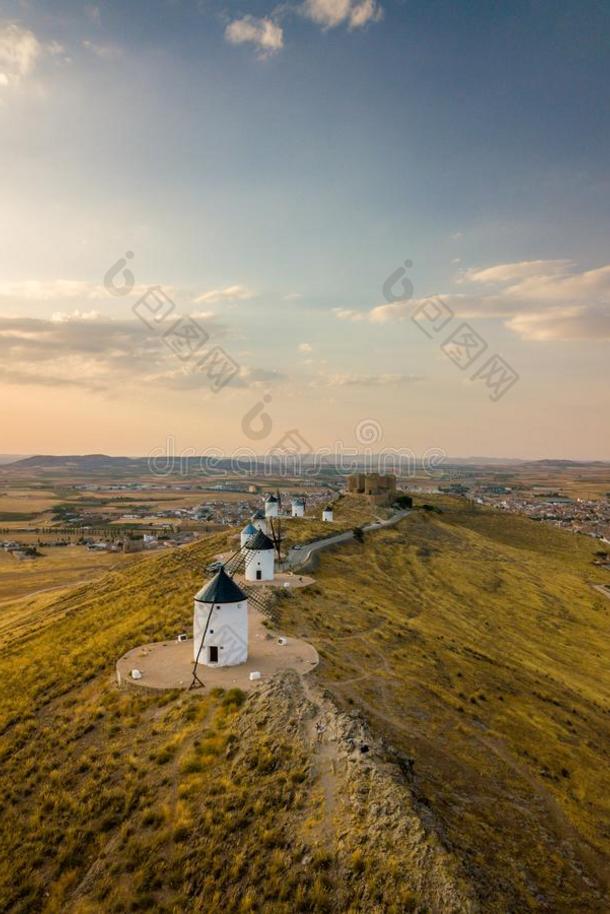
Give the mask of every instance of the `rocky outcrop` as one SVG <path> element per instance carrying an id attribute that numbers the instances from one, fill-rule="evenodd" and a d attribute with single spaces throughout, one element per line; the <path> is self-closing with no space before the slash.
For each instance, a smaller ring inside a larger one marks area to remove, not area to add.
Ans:
<path id="1" fill-rule="evenodd" d="M 411 760 L 397 755 L 372 733 L 358 712 L 340 713 L 328 693 L 323 692 L 309 677 L 303 678 L 291 671 L 278 675 L 263 688 L 252 693 L 239 717 L 230 754 L 236 764 L 260 738 L 261 731 L 295 742 L 308 760 L 310 787 L 310 814 L 316 821 L 314 828 L 295 830 L 306 857 L 322 846 L 332 857 L 337 891 L 350 897 L 350 885 L 358 881 L 358 898 L 367 911 L 425 911 L 435 914 L 474 914 L 480 910 L 474 892 L 460 871 L 458 862 L 442 844 L 429 819 L 431 813 L 418 803 L 410 779 Z M 396 906 L 381 901 L 380 885 L 395 882 Z M 346 899 L 345 908 L 338 899 L 336 911 L 351 910 Z"/>

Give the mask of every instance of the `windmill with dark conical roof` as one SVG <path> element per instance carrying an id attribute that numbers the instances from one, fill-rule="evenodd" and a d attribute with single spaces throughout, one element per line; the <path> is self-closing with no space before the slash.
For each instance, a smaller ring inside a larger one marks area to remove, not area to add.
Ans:
<path id="1" fill-rule="evenodd" d="M 194 658 L 193 685 L 197 683 L 202 684 L 197 675 L 197 668 L 199 663 L 212 667 L 217 666 L 232 666 L 246 662 L 248 655 L 248 604 L 247 595 L 226 572 L 223 565 L 218 572 L 195 596 L 194 605 L 193 633 L 194 637 Z"/>
<path id="2" fill-rule="evenodd" d="M 249 539 L 244 548 L 245 556 L 245 581 L 270 581 L 274 580 L 275 560 L 274 553 L 275 549 L 274 542 L 263 531 L 258 531 L 256 535 Z"/>

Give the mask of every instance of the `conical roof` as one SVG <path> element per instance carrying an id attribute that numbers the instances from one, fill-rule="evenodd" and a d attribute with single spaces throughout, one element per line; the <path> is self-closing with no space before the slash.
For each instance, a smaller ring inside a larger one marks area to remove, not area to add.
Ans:
<path id="1" fill-rule="evenodd" d="M 253 519 L 264 519 L 265 515 L 264 513 L 260 508 L 253 513 L 252 518 Z"/>
<path id="2" fill-rule="evenodd" d="M 202 603 L 216 604 L 241 602 L 247 599 L 246 595 L 230 576 L 225 571 L 223 566 L 217 573 L 196 595 L 195 600 Z"/>
<path id="3" fill-rule="evenodd" d="M 273 543 L 271 540 L 266 534 L 259 530 L 245 545 L 246 549 L 258 551 L 274 549 Z"/>
<path id="4" fill-rule="evenodd" d="M 252 523 L 248 523 L 242 530 L 241 533 L 243 534 L 252 535 L 256 533 L 257 529 Z"/>
<path id="5" fill-rule="evenodd" d="M 278 501 L 277 497 L 273 494 L 269 494 L 264 501 L 273 503 Z"/>

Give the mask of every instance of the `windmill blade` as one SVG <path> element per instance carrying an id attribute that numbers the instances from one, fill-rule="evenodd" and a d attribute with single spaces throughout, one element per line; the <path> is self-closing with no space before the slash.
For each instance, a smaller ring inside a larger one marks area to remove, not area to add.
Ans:
<path id="1" fill-rule="evenodd" d="M 278 559 L 278 562 L 281 562 L 281 542 L 282 538 L 281 529 L 281 518 L 270 518 L 270 524 L 271 538 L 275 547 Z"/>
<path id="2" fill-rule="evenodd" d="M 248 560 L 248 553 L 244 546 L 236 552 L 224 563 L 225 571 L 232 577 L 244 569 Z"/>
<path id="3" fill-rule="evenodd" d="M 253 606 L 264 615 L 270 618 L 273 622 L 277 622 L 277 618 L 273 611 L 273 598 L 272 594 L 268 588 L 259 588 L 252 586 L 243 588 L 248 600 L 249 605 Z"/>

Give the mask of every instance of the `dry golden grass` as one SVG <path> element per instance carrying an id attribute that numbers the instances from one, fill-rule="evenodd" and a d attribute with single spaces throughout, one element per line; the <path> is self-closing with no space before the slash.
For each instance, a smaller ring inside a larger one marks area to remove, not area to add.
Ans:
<path id="1" fill-rule="evenodd" d="M 113 567 L 133 561 L 139 556 L 91 551 L 82 545 L 68 547 L 40 547 L 41 556 L 35 559 L 18 560 L 4 550 L 0 550 L 0 621 L 2 618 L 3 608 L 7 602 L 18 600 L 28 595 L 55 588 L 64 588 L 95 579 Z"/>
<path id="2" fill-rule="evenodd" d="M 353 529 L 390 516 L 389 509 L 370 506 L 364 499 L 346 495 L 333 502 L 333 523 L 326 523 L 321 521 L 322 505 L 307 509 L 305 517 L 301 518 L 282 518 L 282 532 L 286 549 L 297 543 L 309 542 L 317 539 L 329 537 L 341 532 Z"/>
<path id="3" fill-rule="evenodd" d="M 416 897 L 401 875 L 400 857 L 368 860 L 365 866 L 355 858 L 350 871 L 296 835 L 318 805 L 315 780 L 302 747 L 283 732 L 255 731 L 246 743 L 233 735 L 233 723 L 244 696 L 238 692 L 200 694 L 117 689 L 112 674 L 114 659 L 134 644 L 171 636 L 190 624 L 193 593 L 202 581 L 204 565 L 227 545 L 226 534 L 109 574 L 102 581 L 70 592 L 40 609 L 54 614 L 53 622 L 41 630 L 34 620 L 0 657 L 0 909 L 8 914 L 115 914 L 140 910 L 152 914 L 245 914 L 285 914 L 335 911 L 397 914 L 416 909 Z"/>
<path id="4" fill-rule="evenodd" d="M 596 543 L 520 518 L 472 508 L 456 500 L 435 498 L 443 514 L 414 513 L 394 529 L 368 536 L 364 545 L 350 544 L 321 558 L 316 585 L 282 602 L 282 620 L 316 645 L 322 657 L 320 676 L 342 703 L 363 707 L 377 726 L 414 759 L 418 785 L 445 826 L 447 837 L 478 883 L 486 911 L 602 912 L 604 875 L 610 861 L 610 799 L 607 780 L 610 680 L 606 654 L 610 629 L 610 602 L 592 590 L 589 580 L 606 581 L 609 572 L 591 566 Z"/>
<path id="5" fill-rule="evenodd" d="M 609 795 L 605 782 L 610 680 L 603 658 L 609 635 L 610 602 L 589 587 L 589 581 L 606 581 L 609 573 L 590 565 L 595 543 L 519 518 L 474 509 L 452 499 L 435 499 L 443 514 L 414 513 L 399 525 L 323 555 L 315 587 L 285 595 L 278 605 L 284 628 L 309 637 L 323 655 L 319 676 L 343 705 L 361 707 L 394 744 L 415 759 L 415 782 L 447 840 L 477 886 L 487 914 L 603 914 L 606 902 L 599 894 L 608 854 Z M 113 679 L 113 661 L 134 644 L 169 638 L 190 625 L 193 596 L 213 555 L 228 550 L 227 534 L 217 534 L 188 548 L 157 554 L 62 595 L 41 594 L 34 610 L 14 608 L 15 638 L 0 650 L 0 909 L 8 914 L 114 914 L 139 910 L 154 914 L 338 912 L 392 914 L 421 909 L 405 884 L 403 897 L 384 894 L 400 875 L 400 857 L 369 861 L 353 847 L 347 871 L 319 853 L 304 868 L 294 843 L 295 821 L 306 823 L 314 814 L 307 761 L 285 733 L 269 734 L 264 729 L 241 763 L 231 763 L 231 738 L 241 696 L 118 692 Z M 361 893 L 368 886 L 379 901 L 363 904 Z"/>

